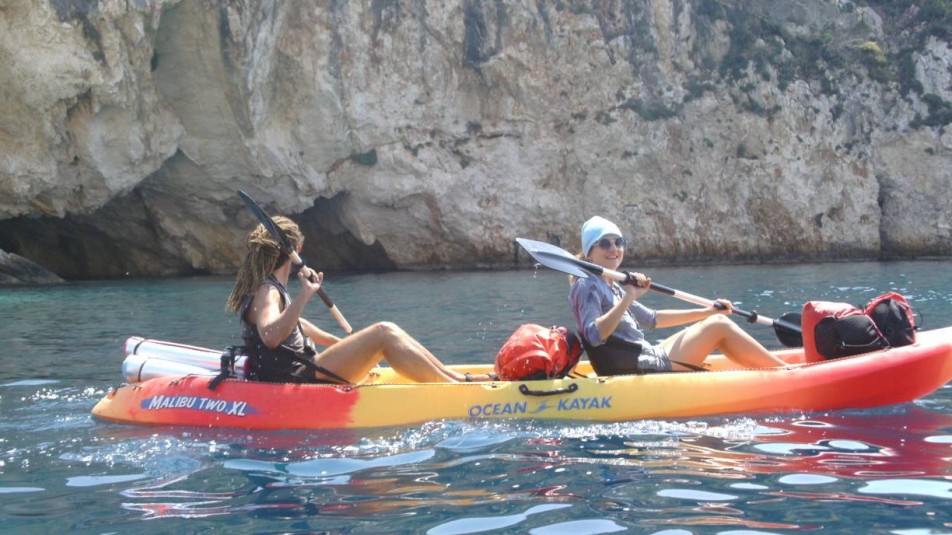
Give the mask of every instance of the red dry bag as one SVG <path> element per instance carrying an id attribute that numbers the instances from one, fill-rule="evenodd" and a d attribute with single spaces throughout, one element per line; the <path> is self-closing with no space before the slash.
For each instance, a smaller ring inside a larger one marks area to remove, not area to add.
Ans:
<path id="1" fill-rule="evenodd" d="M 495 365 L 495 373 L 503 380 L 538 380 L 565 377 L 578 363 L 582 350 L 578 337 L 562 326 L 545 327 L 534 324 L 523 324 L 509 338 L 496 356 Z"/>

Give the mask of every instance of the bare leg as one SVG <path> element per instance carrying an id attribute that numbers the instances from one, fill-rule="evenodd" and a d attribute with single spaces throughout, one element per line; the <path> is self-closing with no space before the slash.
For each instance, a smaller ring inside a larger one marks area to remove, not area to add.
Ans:
<path id="1" fill-rule="evenodd" d="M 418 382 L 456 382 L 466 380 L 463 375 L 450 370 L 422 345 L 393 323 L 381 322 L 361 330 L 345 338 L 324 350 L 317 358 L 318 364 L 355 383 L 362 381 L 371 369 L 384 359 L 401 375 Z M 321 374 L 317 373 L 319 378 L 326 378 Z"/>
<path id="2" fill-rule="evenodd" d="M 665 340 L 661 345 L 668 351 L 670 359 L 700 365 L 708 355 L 718 350 L 731 360 L 751 368 L 761 367 L 784 366 L 785 362 L 770 353 L 747 333 L 741 329 L 732 321 L 721 315 L 715 315 L 688 327 Z"/>

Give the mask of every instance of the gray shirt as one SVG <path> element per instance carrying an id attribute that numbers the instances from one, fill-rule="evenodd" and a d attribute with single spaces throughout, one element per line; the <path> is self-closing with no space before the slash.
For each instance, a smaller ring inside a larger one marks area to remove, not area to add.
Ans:
<path id="1" fill-rule="evenodd" d="M 577 327 L 580 333 L 591 346 L 600 346 L 606 341 L 599 335 L 595 320 L 606 313 L 623 298 L 624 291 L 616 282 L 609 283 L 597 276 L 592 276 L 582 279 L 577 279 L 572 285 L 569 296 Z M 646 307 L 635 301 L 627 310 L 612 335 L 629 342 L 644 343 L 645 337 L 642 329 L 654 328 L 656 321 L 656 311 Z"/>

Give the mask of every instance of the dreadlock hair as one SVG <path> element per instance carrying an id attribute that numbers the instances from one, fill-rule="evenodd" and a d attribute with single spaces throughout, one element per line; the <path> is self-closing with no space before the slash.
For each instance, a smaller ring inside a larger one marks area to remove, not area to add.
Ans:
<path id="1" fill-rule="evenodd" d="M 248 251 L 238 272 L 235 284 L 226 302 L 226 309 L 238 314 L 242 303 L 246 297 L 253 295 L 257 287 L 279 266 L 287 260 L 288 254 L 282 250 L 280 243 L 272 237 L 263 224 L 258 224 L 248 235 L 245 240 Z M 271 218 L 290 243 L 291 247 L 296 248 L 303 242 L 303 236 L 298 225 L 288 218 L 281 216 L 275 216 Z"/>

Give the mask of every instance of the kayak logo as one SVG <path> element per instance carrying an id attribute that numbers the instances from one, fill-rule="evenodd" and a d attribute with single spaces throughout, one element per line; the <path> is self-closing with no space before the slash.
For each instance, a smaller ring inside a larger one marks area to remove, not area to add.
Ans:
<path id="1" fill-rule="evenodd" d="M 611 409 L 612 396 L 606 396 L 604 397 L 578 397 L 570 399 L 560 399 L 558 405 L 558 411 L 571 411 L 578 410 L 601 409 Z"/>
<path id="2" fill-rule="evenodd" d="M 469 418 L 502 417 L 520 414 L 538 414 L 548 412 L 572 412 L 576 411 L 612 409 L 612 396 L 596 397 L 584 396 L 558 399 L 557 401 L 543 400 L 536 402 L 531 408 L 527 401 L 481 404 L 471 405 L 468 410 Z"/>
<path id="3" fill-rule="evenodd" d="M 195 396 L 171 396 L 160 395 L 148 398 L 141 402 L 140 407 L 145 410 L 178 409 L 186 409 L 197 410 L 232 416 L 244 417 L 259 412 L 244 401 L 231 401 Z"/>

